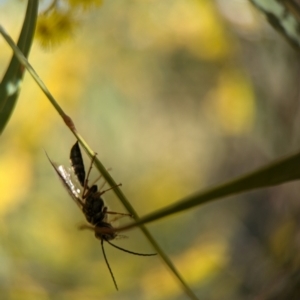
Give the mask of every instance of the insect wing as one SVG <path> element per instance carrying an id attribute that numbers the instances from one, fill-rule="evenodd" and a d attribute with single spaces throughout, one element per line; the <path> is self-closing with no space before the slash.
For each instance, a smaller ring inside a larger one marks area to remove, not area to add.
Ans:
<path id="1" fill-rule="evenodd" d="M 57 167 L 57 170 L 60 176 L 60 178 L 62 178 L 63 183 L 66 187 L 69 193 L 71 193 L 72 198 L 73 196 L 77 199 L 80 199 L 80 189 L 76 187 L 71 178 L 71 175 L 66 169 L 63 165 L 61 165 Z"/>
<path id="2" fill-rule="evenodd" d="M 51 160 L 47 154 L 46 152 L 47 157 L 59 177 L 64 186 L 72 198 L 78 206 L 82 209 L 83 205 L 83 203 L 80 196 L 80 191 L 72 181 L 70 172 L 67 171 L 64 166 L 60 165 L 61 166 L 56 166 Z"/>

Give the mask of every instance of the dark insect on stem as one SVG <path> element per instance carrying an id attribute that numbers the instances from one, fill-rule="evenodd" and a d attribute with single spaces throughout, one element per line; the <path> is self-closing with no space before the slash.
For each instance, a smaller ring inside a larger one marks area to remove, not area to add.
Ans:
<path id="1" fill-rule="evenodd" d="M 95 183 L 102 177 L 100 176 L 90 187 L 88 182 L 90 173 L 94 162 L 95 156 L 92 159 L 87 175 L 85 173 L 85 169 L 80 148 L 77 141 L 72 148 L 70 154 L 70 160 L 72 169 L 82 188 L 82 190 L 76 186 L 76 184 L 72 179 L 72 174 L 64 166 L 60 165 L 58 166 L 54 164 L 46 153 L 47 156 L 52 166 L 56 172 L 64 186 L 72 198 L 79 207 L 85 216 L 87 221 L 93 226 L 85 225 L 80 228 L 83 229 L 91 229 L 95 232 L 95 237 L 101 241 L 101 246 L 104 258 L 116 289 L 119 290 L 111 268 L 110 267 L 104 248 L 104 241 L 116 248 L 127 253 L 140 256 L 152 256 L 157 254 L 146 254 L 134 252 L 128 250 L 115 245 L 110 241 L 116 238 L 118 234 L 114 227 L 110 223 L 123 216 L 131 216 L 130 214 L 108 211 L 101 196 L 106 192 L 116 187 L 113 187 L 100 191 Z M 117 215 L 116 219 L 109 221 L 108 219 L 108 215 Z"/>
<path id="2" fill-rule="evenodd" d="M 80 149 L 77 141 L 74 146 L 71 148 L 70 157 L 71 164 L 72 168 L 78 179 L 82 187 L 83 186 L 85 185 L 85 170 L 83 161 Z"/>

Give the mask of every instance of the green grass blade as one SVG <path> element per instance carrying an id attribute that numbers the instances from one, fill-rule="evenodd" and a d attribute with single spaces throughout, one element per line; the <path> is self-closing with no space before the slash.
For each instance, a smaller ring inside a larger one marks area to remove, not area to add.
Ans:
<path id="1" fill-rule="evenodd" d="M 169 258 L 160 247 L 147 229 L 144 225 L 140 225 L 139 227 L 157 252 L 168 267 L 175 277 L 179 282 L 181 286 L 190 299 L 198 299 L 194 293 L 186 283 Z M 134 209 L 122 191 L 117 185 L 117 184 L 111 176 L 107 170 L 102 164 L 96 156 L 95 158 L 95 165 L 96 167 L 105 179 L 108 184 L 115 187 L 113 190 L 116 195 L 120 200 L 130 214 L 132 214 L 135 220 L 139 223 L 139 217 Z M 91 158 L 94 154 L 91 155 L 93 152 L 78 134 L 78 139 L 83 147 L 86 151 Z"/>
<path id="2" fill-rule="evenodd" d="M 38 75 L 30 64 L 26 58 L 14 43 L 10 36 L 6 33 L 2 26 L 0 26 L 0 32 L 7 42 L 10 45 L 19 61 L 22 63 L 44 93 L 48 99 L 62 118 L 65 123 L 78 140 L 85 150 L 90 157 L 94 157 L 95 153 L 88 145 L 82 137 L 77 131 L 72 121 L 64 112 Z M 181 286 L 187 296 L 191 299 L 198 299 L 194 293 L 181 276 L 169 258 L 157 243 L 145 226 L 141 225 L 140 224 L 140 228 L 150 243 L 160 256 L 171 272 L 175 277 Z M 119 187 L 112 189 L 130 214 L 132 214 L 137 222 L 140 220 L 136 212 Z M 95 165 L 96 167 L 110 186 L 117 186 L 117 184 L 96 156 L 95 161 Z"/>
<path id="3" fill-rule="evenodd" d="M 71 122 L 68 117 L 64 112 L 50 92 L 45 85 L 36 72 L 30 64 L 27 59 L 20 50 L 9 35 L 6 32 L 2 26 L 0 24 L 0 32 L 1 34 L 12 49 L 13 49 L 14 53 L 21 65 L 25 67 L 37 84 L 41 89 L 54 107 L 55 109 L 68 125 L 68 121 Z"/>
<path id="4" fill-rule="evenodd" d="M 6 72 L 0 85 L 0 133 L 1 135 L 6 126 L 12 114 L 17 101 L 19 95 L 20 87 L 24 74 L 24 69 L 22 65 L 14 54 L 13 55 L 10 62 Z M 19 48 L 23 53 L 26 58 L 29 53 L 34 35 L 35 28 L 38 11 L 38 0 L 29 0 L 28 3 L 25 17 L 19 39 L 17 44 Z"/>
<path id="5" fill-rule="evenodd" d="M 250 173 L 223 184 L 195 194 L 164 208 L 154 212 L 145 216 L 135 223 L 130 224 L 120 229 L 122 230 L 132 228 L 136 226 L 154 221 L 191 208 L 197 206 L 223 198 L 235 194 L 248 191 L 255 189 L 273 186 L 300 179 L 300 152 L 291 156 L 276 161 L 270 164 Z"/>
<path id="6" fill-rule="evenodd" d="M 282 35 L 285 39 L 295 50 L 300 51 L 300 35 L 299 31 L 300 23 L 300 5 L 294 1 L 276 1 L 254 0 L 249 0 L 259 11 L 265 15 L 269 23 L 278 33 Z"/>

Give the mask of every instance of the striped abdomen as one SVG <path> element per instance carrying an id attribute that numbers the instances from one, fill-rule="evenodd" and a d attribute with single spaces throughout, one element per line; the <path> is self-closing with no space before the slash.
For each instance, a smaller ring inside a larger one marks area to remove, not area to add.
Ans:
<path id="1" fill-rule="evenodd" d="M 78 142 L 76 142 L 72 148 L 70 153 L 70 157 L 71 165 L 75 174 L 77 176 L 79 183 L 80 181 L 81 186 L 84 186 L 85 182 L 85 170 L 83 161 L 80 148 Z"/>

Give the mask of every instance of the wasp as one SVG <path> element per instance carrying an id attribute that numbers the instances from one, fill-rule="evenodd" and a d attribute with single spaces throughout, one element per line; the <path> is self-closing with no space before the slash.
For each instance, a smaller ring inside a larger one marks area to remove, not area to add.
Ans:
<path id="1" fill-rule="evenodd" d="M 89 224 L 92 225 L 95 233 L 95 237 L 101 241 L 102 252 L 107 266 L 116 289 L 119 290 L 111 268 L 107 259 L 104 247 L 104 242 L 106 242 L 112 246 L 124 252 L 135 255 L 142 256 L 154 256 L 156 253 L 147 254 L 134 252 L 115 245 L 110 241 L 113 240 L 119 235 L 111 223 L 116 220 L 108 221 L 108 215 L 131 216 L 130 214 L 109 211 L 104 202 L 101 196 L 106 192 L 116 187 L 114 187 L 101 191 L 103 185 L 99 190 L 96 183 L 100 177 L 89 187 L 89 177 L 95 157 L 95 155 L 93 156 L 87 175 L 86 174 L 81 152 L 78 142 L 76 142 L 71 149 L 70 154 L 70 158 L 71 170 L 69 170 L 62 165 L 57 166 L 49 157 L 47 153 L 46 154 L 49 161 L 69 194 L 82 211 Z M 73 180 L 74 174 L 82 188 L 78 188 L 78 184 Z M 91 228 L 85 225 L 80 228 Z"/>

